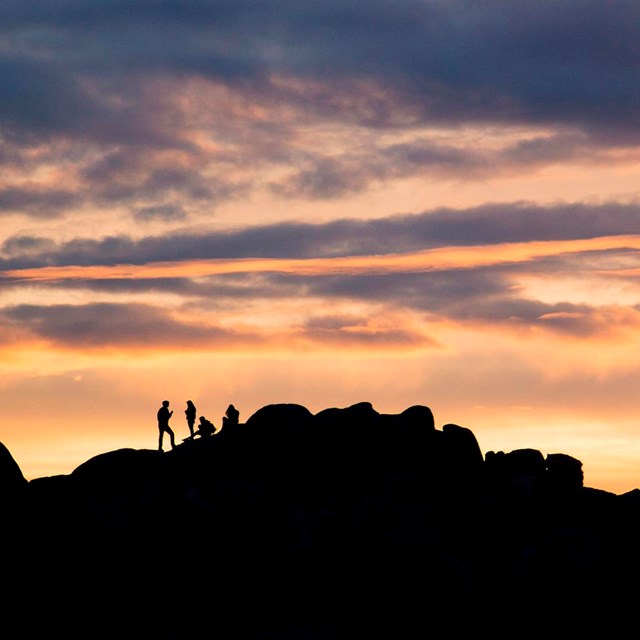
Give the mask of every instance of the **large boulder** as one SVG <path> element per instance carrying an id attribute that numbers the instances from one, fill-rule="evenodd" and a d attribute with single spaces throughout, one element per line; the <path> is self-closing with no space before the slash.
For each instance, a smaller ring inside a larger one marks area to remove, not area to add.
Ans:
<path id="1" fill-rule="evenodd" d="M 0 443 L 0 504 L 13 501 L 20 496 L 28 483 L 20 468 L 9 451 L 3 443 Z"/>

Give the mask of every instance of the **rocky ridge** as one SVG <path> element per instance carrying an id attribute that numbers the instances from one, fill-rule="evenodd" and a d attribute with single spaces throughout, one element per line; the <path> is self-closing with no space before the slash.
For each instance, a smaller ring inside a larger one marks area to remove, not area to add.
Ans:
<path id="1" fill-rule="evenodd" d="M 482 453 L 472 430 L 452 423 L 437 429 L 430 408 L 416 405 L 398 414 L 379 414 L 368 401 L 345 408 L 330 408 L 314 414 L 297 404 L 268 404 L 238 426 L 224 428 L 214 436 L 186 442 L 169 452 L 123 448 L 91 458 L 68 475 L 26 480 L 9 451 L 0 444 L 0 497 L 4 526 L 5 620 L 26 608 L 32 612 L 19 618 L 25 635 L 58 631 L 67 637 L 127 635 L 182 639 L 193 637 L 266 639 L 391 638 L 425 637 L 445 624 L 448 636 L 478 630 L 484 618 L 543 632 L 549 625 L 573 634 L 603 626 L 610 632 L 633 608 L 634 589 L 628 586 L 640 563 L 640 491 L 619 495 L 583 485 L 582 462 L 565 453 L 544 454 L 534 449 Z"/>

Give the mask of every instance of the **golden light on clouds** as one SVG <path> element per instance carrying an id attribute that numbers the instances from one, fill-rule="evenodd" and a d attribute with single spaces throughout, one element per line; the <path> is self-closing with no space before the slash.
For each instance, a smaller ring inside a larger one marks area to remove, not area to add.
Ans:
<path id="1" fill-rule="evenodd" d="M 206 2 L 176 17 L 161 6 L 133 12 L 116 2 L 78 18 L 61 6 L 35 7 L 7 4 L 2 74 L 5 99 L 0 107 L 0 383 L 0 438 L 29 476 L 68 472 L 90 455 L 121 446 L 154 447 L 156 405 L 167 396 L 177 405 L 191 396 L 215 420 L 232 400 L 246 417 L 269 402 L 299 402 L 314 411 L 369 400 L 380 412 L 398 412 L 416 403 L 432 406 L 438 424 L 457 422 L 474 430 L 482 448 L 540 447 L 582 457 L 586 477 L 606 490 L 640 487 L 640 450 L 635 415 L 640 412 L 640 207 L 636 53 L 640 8 L 619 12 L 563 0 L 548 5 L 506 4 L 499 9 L 474 3 L 347 4 L 265 5 L 258 18 L 247 4 Z M 572 37 L 556 26 L 558 11 L 567 18 Z"/>
<path id="2" fill-rule="evenodd" d="M 82 279 L 144 279 L 177 277 L 194 278 L 212 275 L 253 272 L 279 272 L 311 275 L 335 273 L 378 273 L 461 269 L 525 261 L 566 253 L 626 248 L 640 249 L 640 236 L 632 235 L 562 241 L 507 243 L 465 247 L 448 247 L 404 254 L 326 258 L 288 259 L 220 259 L 154 263 L 139 265 L 41 267 L 33 269 L 19 269 L 0 272 L 2 277 L 28 281 L 48 281 Z"/>

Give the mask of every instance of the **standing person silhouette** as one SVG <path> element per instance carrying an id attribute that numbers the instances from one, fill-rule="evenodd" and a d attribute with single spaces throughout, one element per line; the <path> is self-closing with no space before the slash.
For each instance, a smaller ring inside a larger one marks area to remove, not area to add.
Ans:
<path id="1" fill-rule="evenodd" d="M 185 411 L 186 418 L 188 426 L 190 433 L 190 439 L 193 439 L 194 435 L 194 426 L 196 418 L 196 408 L 194 404 L 191 400 L 187 400 L 187 407 Z"/>
<path id="2" fill-rule="evenodd" d="M 169 420 L 174 412 L 169 410 L 169 401 L 165 399 L 157 413 L 158 426 L 159 432 L 159 451 L 162 452 L 163 436 L 165 432 L 169 434 L 172 449 L 175 448 L 175 438 L 174 433 L 169 424 Z"/>

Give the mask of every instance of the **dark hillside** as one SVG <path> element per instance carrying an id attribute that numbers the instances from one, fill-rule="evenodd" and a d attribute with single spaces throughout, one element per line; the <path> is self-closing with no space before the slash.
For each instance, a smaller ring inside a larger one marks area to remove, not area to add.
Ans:
<path id="1" fill-rule="evenodd" d="M 437 429 L 430 408 L 416 405 L 397 415 L 380 414 L 366 401 L 344 409 L 330 408 L 313 415 L 304 407 L 292 404 L 267 405 L 239 425 L 182 444 L 167 453 L 126 448 L 93 457 L 68 475 L 25 480 L 8 450 L 0 449 L 0 495 L 2 499 L 6 623 L 16 615 L 25 638 L 59 633 L 64 637 L 224 638 L 289 639 L 450 637 L 490 629 L 493 634 L 516 636 L 550 631 L 571 635 L 626 626 L 635 607 L 635 578 L 639 564 L 640 491 L 619 495 L 583 486 L 582 462 L 562 452 L 545 456 L 533 449 L 482 454 L 473 432 L 453 423 Z"/>

